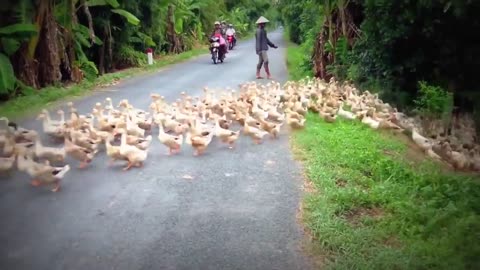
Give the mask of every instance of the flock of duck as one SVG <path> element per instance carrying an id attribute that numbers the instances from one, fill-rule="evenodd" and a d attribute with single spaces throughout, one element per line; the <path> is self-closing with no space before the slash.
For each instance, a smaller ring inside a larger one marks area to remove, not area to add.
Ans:
<path id="1" fill-rule="evenodd" d="M 124 170 L 128 170 L 134 167 L 142 167 L 148 156 L 154 127 L 158 127 L 158 133 L 154 134 L 162 144 L 167 147 L 170 155 L 178 154 L 184 145 L 192 147 L 196 156 L 204 153 L 214 138 L 230 148 L 234 148 L 240 134 L 250 137 L 255 144 L 260 144 L 265 137 L 278 138 L 282 126 L 286 124 L 292 129 L 302 129 L 305 125 L 305 116 L 309 110 L 316 113 L 328 123 L 334 123 L 339 117 L 351 120 L 358 120 L 374 129 L 388 129 L 400 132 L 407 130 L 412 140 L 430 157 L 448 162 L 458 169 L 480 169 L 480 148 L 472 143 L 455 142 L 450 138 L 427 138 L 419 134 L 418 130 L 405 115 L 367 91 L 361 93 L 354 87 L 348 84 L 341 84 L 332 79 L 329 83 L 316 79 L 308 79 L 297 82 L 287 82 L 283 87 L 276 81 L 263 86 L 252 81 L 240 86 L 240 90 L 215 91 L 205 88 L 202 97 L 193 97 L 182 92 L 181 97 L 172 103 L 168 103 L 162 95 L 150 94 L 152 101 L 147 111 L 139 109 L 131 105 L 128 100 L 121 100 L 115 108 L 111 98 L 106 98 L 103 103 L 96 103 L 91 113 L 84 115 L 79 113 L 72 102 L 68 102 L 69 114 L 68 120 L 63 110 L 57 111 L 58 116 L 54 119 L 45 108 L 36 119 L 42 122 L 42 132 L 55 140 L 62 141 L 64 146 L 49 147 L 44 145 L 38 131 L 23 128 L 5 118 L 1 118 L 0 135 L 0 149 L 2 154 L 0 158 L 0 172 L 7 172 L 16 167 L 19 171 L 27 173 L 32 179 L 31 184 L 35 186 L 50 184 L 55 186 L 52 191 L 59 191 L 61 181 L 71 168 L 64 163 L 67 155 L 80 163 L 78 169 L 85 169 L 98 153 L 104 151 L 110 159 L 110 165 L 117 161 L 122 161 L 126 163 Z M 239 127 L 236 131 L 232 129 L 235 125 Z"/>

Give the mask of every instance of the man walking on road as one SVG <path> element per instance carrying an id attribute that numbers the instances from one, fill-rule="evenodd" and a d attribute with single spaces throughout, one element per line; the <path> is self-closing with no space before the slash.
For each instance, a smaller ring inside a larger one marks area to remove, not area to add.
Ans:
<path id="1" fill-rule="evenodd" d="M 256 35 L 256 52 L 259 57 L 259 61 L 257 65 L 257 69 L 256 76 L 257 79 L 263 79 L 260 74 L 262 66 L 264 64 L 265 71 L 268 79 L 271 79 L 271 76 L 269 68 L 268 56 L 267 54 L 268 46 L 275 48 L 279 48 L 275 45 L 268 39 L 266 31 L 264 28 L 266 23 L 269 22 L 265 17 L 261 16 L 256 22 L 257 26 Z"/>

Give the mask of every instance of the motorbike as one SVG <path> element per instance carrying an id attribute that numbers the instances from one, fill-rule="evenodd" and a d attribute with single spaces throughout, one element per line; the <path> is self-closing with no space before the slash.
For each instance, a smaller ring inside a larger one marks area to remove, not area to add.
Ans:
<path id="1" fill-rule="evenodd" d="M 215 36 L 210 38 L 210 49 L 212 57 L 212 60 L 214 64 L 217 64 L 218 62 L 219 61 L 223 63 L 224 58 L 224 54 L 220 46 L 220 38 Z"/>
<path id="2" fill-rule="evenodd" d="M 235 45 L 235 43 L 236 41 L 234 36 L 232 35 L 227 35 L 227 39 L 229 46 L 229 50 L 232 50 Z"/>

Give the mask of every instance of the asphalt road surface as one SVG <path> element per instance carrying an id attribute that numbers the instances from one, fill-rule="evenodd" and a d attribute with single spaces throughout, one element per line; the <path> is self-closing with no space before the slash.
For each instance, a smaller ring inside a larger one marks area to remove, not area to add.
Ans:
<path id="1" fill-rule="evenodd" d="M 104 154 L 98 154 L 91 166 L 84 170 L 77 169 L 78 162 L 71 162 L 72 168 L 62 183 L 62 190 L 57 193 L 50 192 L 49 187 L 32 188 L 27 174 L 15 172 L 0 178 L 0 270 L 33 269 L 37 270 L 74 269 L 82 270 L 123 269 L 306 269 L 310 268 L 307 257 L 302 253 L 302 231 L 296 220 L 296 214 L 301 196 L 301 175 L 299 166 L 294 162 L 288 146 L 288 131 L 283 131 L 280 140 L 267 140 L 261 145 L 254 145 L 250 139 L 241 136 L 236 149 L 230 150 L 214 140 L 204 156 L 193 158 L 190 146 L 184 146 L 181 155 L 166 157 L 167 149 L 156 139 L 155 130 L 154 139 L 149 151 L 149 156 L 144 168 L 121 172 L 122 164 L 109 168 Z M 157 73 L 135 77 L 74 102 L 80 113 L 90 112 L 95 103 L 111 97 L 116 105 L 122 99 L 126 98 L 136 107 L 147 109 L 151 101 L 149 95 L 153 92 L 163 94 L 170 102 L 179 97 L 181 90 L 193 95 L 201 95 L 204 85 L 213 89 L 229 87 L 237 88 L 240 83 L 255 80 L 256 57 L 253 40 L 237 43 L 239 45 L 228 54 L 225 64 L 213 65 L 208 55 L 175 65 Z M 269 33 L 270 38 L 280 49 L 269 49 L 270 65 L 274 78 L 281 82 L 286 80 L 285 48 L 281 32 Z M 24 127 L 40 129 L 39 123 L 32 118 L 20 122 Z"/>

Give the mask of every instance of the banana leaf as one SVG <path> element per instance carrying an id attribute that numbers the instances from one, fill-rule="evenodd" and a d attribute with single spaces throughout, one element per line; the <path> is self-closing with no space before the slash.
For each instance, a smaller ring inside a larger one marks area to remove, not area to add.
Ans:
<path id="1" fill-rule="evenodd" d="M 183 18 L 179 16 L 175 18 L 175 31 L 177 34 L 181 34 L 183 31 Z"/>
<path id="2" fill-rule="evenodd" d="M 10 25 L 0 28 L 0 35 L 3 36 L 18 36 L 29 37 L 34 35 L 37 34 L 37 29 L 35 25 L 33 24 L 29 24 L 17 23 L 19 24 L 14 24 Z"/>
<path id="3" fill-rule="evenodd" d="M 19 40 L 11 38 L 1 38 L 0 41 L 1 46 L 6 54 L 9 56 L 16 52 L 19 48 L 21 46 L 21 42 Z"/>
<path id="4" fill-rule="evenodd" d="M 97 6 L 102 6 L 109 5 L 115 8 L 119 7 L 120 5 L 117 0 L 90 0 L 85 3 L 90 7 Z"/>
<path id="5" fill-rule="evenodd" d="M 125 10 L 121 9 L 112 9 L 111 12 L 118 14 L 122 16 L 127 19 L 128 22 L 133 25 L 137 25 L 141 22 L 140 21 L 136 16 L 129 12 Z"/>
<path id="6" fill-rule="evenodd" d="M 15 87 L 16 79 L 13 68 L 9 59 L 5 54 L 0 53 L 0 93 L 5 94 L 6 94 Z"/>

